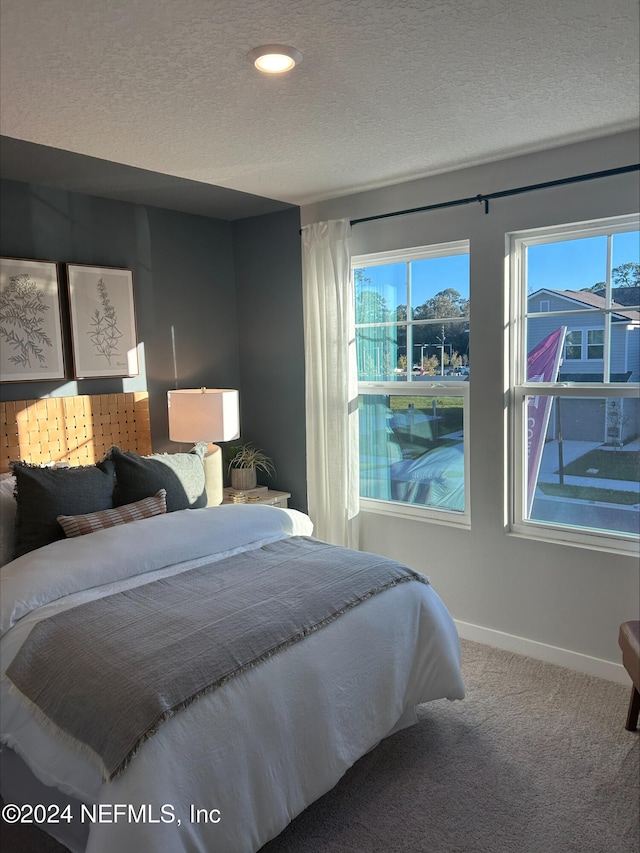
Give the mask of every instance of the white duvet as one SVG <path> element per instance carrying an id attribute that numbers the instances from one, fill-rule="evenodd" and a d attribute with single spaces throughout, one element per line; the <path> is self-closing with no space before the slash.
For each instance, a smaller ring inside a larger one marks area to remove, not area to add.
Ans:
<path id="1" fill-rule="evenodd" d="M 437 698 L 459 699 L 464 696 L 457 631 L 445 606 L 430 586 L 407 582 L 370 598 L 322 629 L 204 697 L 166 722 L 141 748 L 124 773 L 112 782 L 103 784 L 97 767 L 51 738 L 9 692 L 7 682 L 0 683 L 1 740 L 22 758 L 39 781 L 74 798 L 71 828 L 63 822 L 42 827 L 80 853 L 88 830 L 86 853 L 156 853 L 252 853 L 276 835 L 309 804 L 333 787 L 348 768 L 386 735 L 415 721 L 414 705 Z M 0 669 L 4 672 L 36 621 L 77 604 L 292 535 L 311 535 L 311 522 L 295 510 L 243 505 L 181 511 L 58 542 L 18 558 L 0 569 Z M 79 804 L 101 807 L 102 820 L 90 821 L 98 812 Z M 2 792 L 6 803 L 13 801 L 5 780 Z"/>

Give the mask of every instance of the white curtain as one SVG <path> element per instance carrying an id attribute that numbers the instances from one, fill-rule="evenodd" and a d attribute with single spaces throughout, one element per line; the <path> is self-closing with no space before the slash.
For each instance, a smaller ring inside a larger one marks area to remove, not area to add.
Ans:
<path id="1" fill-rule="evenodd" d="M 314 524 L 314 536 L 327 542 L 358 549 L 359 475 L 358 446 L 358 403 L 354 313 L 355 309 L 350 254 L 351 233 L 349 219 L 311 224 L 302 229 L 303 292 L 305 354 L 307 465 L 307 479 L 309 514 Z"/>

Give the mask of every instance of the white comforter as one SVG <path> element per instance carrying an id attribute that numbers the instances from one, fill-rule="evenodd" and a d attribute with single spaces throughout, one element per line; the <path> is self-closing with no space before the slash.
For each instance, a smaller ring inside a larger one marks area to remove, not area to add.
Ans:
<path id="1" fill-rule="evenodd" d="M 276 835 L 304 808 L 335 785 L 348 768 L 389 733 L 415 721 L 414 705 L 437 698 L 463 698 L 458 635 L 448 611 L 430 586 L 408 582 L 371 598 L 319 631 L 202 698 L 163 724 L 118 779 L 103 785 L 97 767 L 51 738 L 12 696 L 5 681 L 0 685 L 2 710 L 1 742 L 16 750 L 39 780 L 86 804 L 102 804 L 105 820 L 92 824 L 76 802 L 72 819 L 90 826 L 86 853 L 151 853 L 162 849 L 176 853 L 252 853 Z M 291 535 L 311 535 L 310 520 L 296 511 L 260 506 L 227 506 L 177 512 L 46 546 L 1 568 L 0 661 L 3 674 L 36 621 L 77 604 L 183 570 Z M 80 852 L 81 846 L 67 838 L 63 826 L 49 825 L 46 829 Z M 135 822 L 125 807 L 146 805 L 145 821 Z M 193 821 L 193 808 L 206 811 L 214 821 Z"/>

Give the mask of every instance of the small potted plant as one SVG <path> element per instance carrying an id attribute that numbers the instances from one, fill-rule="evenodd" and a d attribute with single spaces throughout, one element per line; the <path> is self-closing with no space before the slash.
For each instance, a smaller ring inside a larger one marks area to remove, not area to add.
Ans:
<path id="1" fill-rule="evenodd" d="M 275 469 L 271 459 L 260 449 L 251 443 L 232 448 L 235 453 L 230 460 L 229 467 L 232 488 L 241 491 L 249 491 L 257 486 L 257 471 L 262 470 L 270 476 L 275 476 Z"/>

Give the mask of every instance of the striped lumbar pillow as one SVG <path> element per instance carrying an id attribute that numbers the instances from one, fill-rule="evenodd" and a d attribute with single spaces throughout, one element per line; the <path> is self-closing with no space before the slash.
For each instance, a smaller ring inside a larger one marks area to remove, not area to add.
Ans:
<path id="1" fill-rule="evenodd" d="M 57 520 L 62 527 L 67 538 L 80 536 L 133 521 L 139 520 L 166 513 L 166 489 L 160 489 L 155 495 L 133 503 L 82 515 L 70 516 L 61 515 L 57 516 Z"/>

